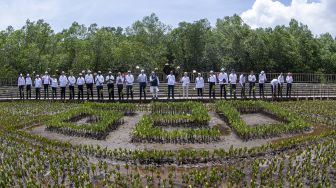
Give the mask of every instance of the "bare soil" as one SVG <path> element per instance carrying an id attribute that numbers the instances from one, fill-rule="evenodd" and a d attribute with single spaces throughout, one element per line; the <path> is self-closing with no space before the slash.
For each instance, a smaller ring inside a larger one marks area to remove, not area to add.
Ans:
<path id="1" fill-rule="evenodd" d="M 277 120 L 270 117 L 262 113 L 248 113 L 246 114 L 241 114 L 241 118 L 245 121 L 247 125 L 252 126 L 264 125 L 269 124 L 278 124 L 282 122 L 277 121 Z"/>

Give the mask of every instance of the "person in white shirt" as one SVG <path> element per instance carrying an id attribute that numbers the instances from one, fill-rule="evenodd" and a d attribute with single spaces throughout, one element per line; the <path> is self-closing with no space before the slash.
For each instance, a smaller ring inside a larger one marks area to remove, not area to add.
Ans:
<path id="1" fill-rule="evenodd" d="M 77 81 L 76 83 L 78 87 L 78 100 L 82 99 L 83 101 L 84 99 L 83 89 L 85 81 L 85 80 L 82 73 L 79 73 L 79 78 L 78 76 Z"/>
<path id="2" fill-rule="evenodd" d="M 49 100 L 49 87 L 51 80 L 48 72 L 46 71 L 44 76 L 42 76 L 42 80 L 44 88 L 44 99 L 48 98 Z"/>
<path id="3" fill-rule="evenodd" d="M 236 98 L 236 87 L 237 81 L 238 79 L 236 74 L 234 70 L 232 70 L 230 76 L 229 74 L 230 89 L 230 96 L 232 99 L 232 93 L 234 94 L 234 98 Z"/>
<path id="4" fill-rule="evenodd" d="M 41 99 L 41 94 L 42 80 L 39 76 L 40 75 L 36 75 L 35 82 L 34 81 L 35 85 L 35 98 L 37 99 Z"/>
<path id="5" fill-rule="evenodd" d="M 189 91 L 190 77 L 189 79 L 188 74 L 189 73 L 185 72 L 183 77 L 181 78 L 182 88 L 183 98 L 188 98 Z"/>
<path id="6" fill-rule="evenodd" d="M 246 98 L 245 91 L 245 89 L 246 77 L 244 73 L 242 73 L 239 78 L 239 83 L 241 87 L 241 98 Z"/>
<path id="7" fill-rule="evenodd" d="M 144 100 L 146 100 L 146 91 L 147 81 L 147 77 L 145 73 L 144 74 L 144 70 L 141 70 L 141 72 L 138 76 L 138 79 L 140 91 L 140 100 L 142 99 L 142 95 L 144 96 Z"/>
<path id="8" fill-rule="evenodd" d="M 173 71 L 170 71 L 170 73 L 167 77 L 166 80 L 167 78 L 168 90 L 168 98 L 169 100 L 171 95 L 173 100 L 174 98 L 174 88 L 176 80 L 175 79 L 175 74 L 174 76 Z"/>
<path id="9" fill-rule="evenodd" d="M 56 77 L 56 75 L 53 75 L 51 78 L 51 83 L 52 93 L 52 97 L 53 101 L 55 99 L 57 99 L 57 95 L 58 81 Z"/>
<path id="10" fill-rule="evenodd" d="M 20 73 L 18 79 L 18 83 L 19 91 L 20 99 L 24 99 L 24 93 L 23 89 L 24 91 L 24 86 L 26 85 L 25 80 L 22 74 L 23 73 Z"/>
<path id="11" fill-rule="evenodd" d="M 264 94 L 264 84 L 265 84 L 267 80 L 266 75 L 264 71 L 261 71 L 260 75 L 259 73 L 259 94 L 260 98 L 264 98 L 265 97 Z"/>
<path id="12" fill-rule="evenodd" d="M 197 94 L 198 98 L 203 98 L 203 92 L 204 84 L 204 80 L 202 76 L 201 77 L 201 73 L 198 73 L 198 77 L 196 77 L 195 82 L 195 87 L 197 90 Z"/>
<path id="13" fill-rule="evenodd" d="M 152 73 L 150 77 L 150 90 L 152 94 L 152 99 L 155 100 L 153 99 L 158 99 L 158 97 L 159 87 L 158 89 L 160 82 L 159 84 L 159 80 L 154 71 L 152 71 Z"/>
<path id="14" fill-rule="evenodd" d="M 286 77 L 287 86 L 286 91 L 286 97 L 290 97 L 289 98 L 291 97 L 291 93 L 293 80 L 292 73 L 289 72 Z"/>
<path id="15" fill-rule="evenodd" d="M 118 93 L 119 101 L 124 100 L 123 86 L 125 81 L 124 77 L 123 76 L 119 71 L 118 74 L 118 75 L 116 79 L 116 83 L 118 91 Z"/>
<path id="16" fill-rule="evenodd" d="M 25 79 L 26 87 L 26 99 L 31 99 L 31 92 L 32 84 L 32 80 L 29 74 L 28 73 Z"/>
<path id="17" fill-rule="evenodd" d="M 114 102 L 114 80 L 115 80 L 114 76 L 113 76 L 111 71 L 110 70 L 107 76 L 106 75 L 106 79 L 108 90 L 109 100 L 111 100 L 111 98 Z"/>
<path id="18" fill-rule="evenodd" d="M 85 76 L 85 80 L 87 91 L 87 100 L 89 100 L 91 94 L 91 98 L 93 101 L 93 86 L 94 78 L 90 70 L 88 70 L 86 75 Z"/>
<path id="19" fill-rule="evenodd" d="M 95 79 L 95 81 L 97 89 L 98 100 L 103 100 L 103 86 L 105 79 L 104 81 L 104 77 L 101 73 L 101 71 L 98 71 L 98 73 Z"/>
<path id="20" fill-rule="evenodd" d="M 221 72 L 218 76 L 219 83 L 220 87 L 220 97 L 222 100 L 223 94 L 223 89 L 224 91 L 224 97 L 226 100 L 226 92 L 227 94 L 226 86 L 228 83 L 228 76 L 223 67 L 221 70 Z"/>
<path id="21" fill-rule="evenodd" d="M 129 100 L 129 95 L 131 95 L 131 99 L 133 100 L 133 90 L 134 76 L 132 75 L 130 69 L 125 77 L 126 86 L 127 94 L 127 100 Z"/>
<path id="22" fill-rule="evenodd" d="M 273 79 L 271 82 L 271 88 L 272 94 L 271 92 L 272 97 L 276 98 L 277 97 L 276 94 L 277 87 L 279 83 L 278 79 Z"/>
<path id="23" fill-rule="evenodd" d="M 283 97 L 282 90 L 283 90 L 284 78 L 283 73 L 279 73 L 281 74 L 278 76 L 278 83 L 279 81 L 278 90 L 278 97 L 282 97 L 281 98 Z"/>
<path id="24" fill-rule="evenodd" d="M 255 89 L 256 77 L 253 71 L 251 71 L 249 77 L 248 75 L 249 89 L 249 96 L 251 99 L 251 93 L 253 93 L 253 98 L 255 98 Z"/>
<path id="25" fill-rule="evenodd" d="M 212 95 L 213 99 L 215 99 L 215 97 L 216 83 L 217 79 L 216 76 L 212 70 L 211 69 L 208 80 L 209 84 L 209 98 L 210 100 Z"/>
<path id="26" fill-rule="evenodd" d="M 68 76 L 69 90 L 70 94 L 69 98 L 70 100 L 74 100 L 75 98 L 75 92 L 74 90 L 76 82 L 76 79 L 72 72 L 71 71 L 69 78 Z"/>
<path id="27" fill-rule="evenodd" d="M 68 80 L 66 76 L 65 77 L 65 73 L 63 70 L 59 78 L 59 80 L 61 91 L 61 101 L 62 99 L 65 100 L 66 89 L 67 83 L 68 85 Z"/>

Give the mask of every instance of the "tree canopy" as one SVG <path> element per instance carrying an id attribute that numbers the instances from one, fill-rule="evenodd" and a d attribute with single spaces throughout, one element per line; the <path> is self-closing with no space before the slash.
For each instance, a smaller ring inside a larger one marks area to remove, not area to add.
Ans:
<path id="1" fill-rule="evenodd" d="M 310 72 L 335 73 L 336 67 L 336 40 L 328 33 L 318 36 L 314 36 L 307 26 L 292 19 L 288 26 L 281 25 L 274 28 L 261 28 L 253 29 L 242 21 L 238 15 L 218 19 L 216 24 L 213 28 L 207 19 L 202 19 L 192 23 L 184 22 L 179 23 L 178 27 L 173 28 L 161 22 L 155 14 L 151 14 L 125 28 L 117 27 L 98 27 L 97 24 L 92 24 L 88 27 L 75 22 L 68 28 L 60 32 L 55 32 L 48 23 L 43 20 L 33 21 L 27 20 L 25 25 L 20 29 L 15 30 L 11 26 L 0 32 L 0 71 L 1 77 L 7 76 L 11 77 L 15 76 L 20 72 L 24 73 L 36 71 L 41 72 L 48 70 L 54 71 L 59 70 L 79 72 L 84 69 L 90 69 L 94 71 L 125 71 L 129 69 L 133 70 L 137 66 L 150 71 L 157 67 L 160 71 L 166 63 L 176 66 L 180 66 L 183 71 L 190 71 L 194 70 L 201 71 L 218 70 L 223 67 L 227 69 L 235 69 L 239 71 L 262 70 L 270 72 Z"/>

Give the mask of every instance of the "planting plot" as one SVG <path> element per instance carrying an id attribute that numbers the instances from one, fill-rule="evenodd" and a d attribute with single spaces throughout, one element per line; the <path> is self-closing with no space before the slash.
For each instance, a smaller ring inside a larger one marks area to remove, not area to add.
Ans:
<path id="1" fill-rule="evenodd" d="M 246 124 L 253 127 L 253 126 L 257 126 L 269 124 L 280 124 L 280 122 L 273 118 L 268 116 L 263 113 L 245 113 L 247 114 L 242 114 L 240 115 L 242 119 L 246 122 Z"/>

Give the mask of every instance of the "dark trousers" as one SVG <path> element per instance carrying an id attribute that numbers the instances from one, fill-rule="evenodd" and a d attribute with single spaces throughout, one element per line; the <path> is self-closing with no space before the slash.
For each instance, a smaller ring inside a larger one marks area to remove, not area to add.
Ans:
<path id="1" fill-rule="evenodd" d="M 131 85 L 126 85 L 127 93 L 127 101 L 129 99 L 129 95 L 131 95 L 131 99 L 133 100 L 133 86 Z"/>
<path id="2" fill-rule="evenodd" d="M 146 82 L 141 82 L 139 83 L 140 91 L 140 101 L 142 99 L 142 95 L 143 95 L 145 100 L 146 100 Z"/>
<path id="3" fill-rule="evenodd" d="M 88 101 L 91 93 L 91 98 L 93 101 L 93 85 L 91 82 L 90 84 L 86 84 L 87 90 L 87 99 Z"/>
<path id="4" fill-rule="evenodd" d="M 66 87 L 61 87 L 61 101 L 62 99 L 65 100 Z"/>
<path id="5" fill-rule="evenodd" d="M 283 84 L 280 84 L 279 82 L 278 87 L 278 97 L 281 97 L 282 99 L 283 95 L 282 92 L 283 88 Z"/>
<path id="6" fill-rule="evenodd" d="M 103 86 L 97 86 L 97 92 L 98 100 L 103 100 Z"/>
<path id="7" fill-rule="evenodd" d="M 31 99 L 31 85 L 27 85 L 26 88 L 26 97 L 27 99 Z"/>
<path id="8" fill-rule="evenodd" d="M 48 98 L 49 100 L 49 84 L 44 84 L 44 99 Z"/>
<path id="9" fill-rule="evenodd" d="M 71 100 L 75 98 L 75 95 L 74 86 L 69 86 L 70 94 L 70 98 L 69 96 L 70 100 Z"/>
<path id="10" fill-rule="evenodd" d="M 108 90 L 109 100 L 113 99 L 114 101 L 114 84 L 110 84 L 112 83 L 108 84 L 107 83 Z"/>
<path id="11" fill-rule="evenodd" d="M 220 84 L 220 96 L 222 99 L 223 95 L 223 90 L 224 92 L 224 97 L 226 100 L 226 95 L 227 91 L 226 88 L 226 84 Z"/>
<path id="12" fill-rule="evenodd" d="M 56 87 L 52 87 L 52 99 L 57 99 L 57 88 Z"/>
<path id="13" fill-rule="evenodd" d="M 119 84 L 117 85 L 118 91 L 118 93 L 119 101 L 124 99 L 123 88 L 123 84 Z"/>
<path id="14" fill-rule="evenodd" d="M 276 94 L 276 86 L 271 85 L 271 89 L 272 93 L 271 92 L 272 97 L 276 98 L 277 97 Z"/>
<path id="15" fill-rule="evenodd" d="M 201 88 L 197 88 L 197 96 L 199 97 L 203 97 L 203 89 Z"/>
<path id="16" fill-rule="evenodd" d="M 291 97 L 292 83 L 287 83 L 287 87 L 286 91 L 287 89 L 286 93 L 286 97 Z"/>
<path id="17" fill-rule="evenodd" d="M 35 88 L 35 98 L 37 99 L 41 99 L 41 88 Z"/>
<path id="18" fill-rule="evenodd" d="M 232 92 L 234 96 L 235 99 L 236 97 L 236 84 L 231 84 L 230 87 L 230 96 L 232 99 Z"/>
<path id="19" fill-rule="evenodd" d="M 174 100 L 174 85 L 168 85 L 168 99 L 170 99 L 171 95 Z"/>
<path id="20" fill-rule="evenodd" d="M 215 99 L 215 82 L 210 82 L 209 85 L 209 98 L 210 100 L 212 95 L 213 99 Z"/>
<path id="21" fill-rule="evenodd" d="M 20 99 L 24 99 L 24 86 L 22 85 L 20 86 L 19 87 L 19 91 Z"/>
<path id="22" fill-rule="evenodd" d="M 253 94 L 253 98 L 255 98 L 255 82 L 250 82 L 249 85 L 249 97 L 251 97 L 251 92 Z"/>
<path id="23" fill-rule="evenodd" d="M 84 100 L 83 87 L 83 85 L 78 85 L 78 100 L 82 99 L 83 100 Z"/>
<path id="24" fill-rule="evenodd" d="M 241 98 L 246 98 L 245 91 L 245 84 L 244 82 L 241 86 Z"/>
<path id="25" fill-rule="evenodd" d="M 263 83 L 259 83 L 259 93 L 260 99 L 261 97 L 264 98 L 264 84 Z"/>

